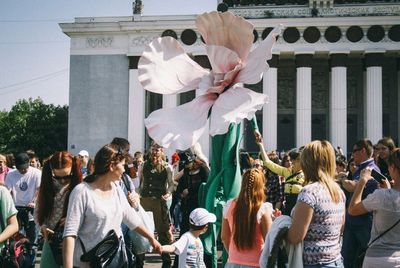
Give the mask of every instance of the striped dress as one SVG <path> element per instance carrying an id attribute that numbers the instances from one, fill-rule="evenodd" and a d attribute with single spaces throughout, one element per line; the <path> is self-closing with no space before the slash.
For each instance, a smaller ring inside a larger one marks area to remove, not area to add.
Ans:
<path id="1" fill-rule="evenodd" d="M 304 186 L 298 197 L 297 202 L 303 202 L 310 206 L 314 211 L 313 217 L 306 235 L 304 239 L 303 259 L 304 265 L 311 265 L 321 263 L 328 263 L 337 260 L 341 258 L 341 252 L 340 238 L 342 225 L 344 224 L 345 206 L 345 196 L 342 190 L 338 186 L 338 189 L 341 195 L 341 199 L 336 205 L 332 200 L 328 190 L 323 185 L 318 182 Z"/>

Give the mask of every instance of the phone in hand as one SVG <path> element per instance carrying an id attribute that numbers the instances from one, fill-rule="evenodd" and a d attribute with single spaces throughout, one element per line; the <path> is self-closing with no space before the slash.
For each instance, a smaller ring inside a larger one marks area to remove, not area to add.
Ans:
<path id="1" fill-rule="evenodd" d="M 387 178 L 382 174 L 378 172 L 374 169 L 371 171 L 371 175 L 377 182 L 382 183 L 382 182 L 385 178 L 386 180 L 389 178 Z"/>

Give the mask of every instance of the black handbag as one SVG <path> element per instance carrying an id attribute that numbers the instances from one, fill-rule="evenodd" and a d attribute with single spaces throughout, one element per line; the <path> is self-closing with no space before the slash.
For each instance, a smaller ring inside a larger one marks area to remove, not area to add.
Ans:
<path id="1" fill-rule="evenodd" d="M 373 243 L 384 235 L 396 226 L 400 221 L 400 218 L 398 221 L 389 228 L 376 237 L 376 238 L 367 245 L 366 248 L 362 249 L 360 254 L 359 255 L 356 259 L 354 264 L 356 268 L 362 268 L 365 256 L 367 250 Z"/>
<path id="2" fill-rule="evenodd" d="M 54 233 L 49 235 L 48 240 L 49 245 L 53 255 L 55 262 L 59 265 L 63 265 L 63 261 L 62 248 L 63 239 L 64 225 L 62 225 L 58 222 L 55 227 L 53 231 L 54 231 Z"/>
<path id="3" fill-rule="evenodd" d="M 112 268 L 123 268 L 128 267 L 129 263 L 128 257 L 124 241 L 122 237 L 118 237 L 114 230 L 110 230 L 107 234 L 104 239 L 99 242 L 96 246 L 87 252 L 83 244 L 82 240 L 78 237 L 82 248 L 83 253 L 80 259 L 83 262 L 89 262 L 90 267 L 95 268 L 109 267 Z"/>

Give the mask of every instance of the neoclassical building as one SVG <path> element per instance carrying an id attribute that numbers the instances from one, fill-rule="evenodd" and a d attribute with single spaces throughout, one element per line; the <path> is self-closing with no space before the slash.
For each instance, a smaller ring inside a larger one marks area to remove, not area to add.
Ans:
<path id="1" fill-rule="evenodd" d="M 247 87 L 269 95 L 269 103 L 256 115 L 267 149 L 285 150 L 303 145 L 315 139 L 328 139 L 333 145 L 342 147 L 345 152 L 351 151 L 353 142 L 366 136 L 376 143 L 382 136 L 390 136 L 398 141 L 400 111 L 399 107 L 400 95 L 400 0 L 382 1 L 312 0 L 308 2 L 293 0 L 287 5 L 279 0 L 255 1 L 240 1 L 228 0 L 218 6 L 222 9 L 227 6 L 229 11 L 246 18 L 254 24 L 254 47 L 267 36 L 273 27 L 283 23 L 285 28 L 273 49 L 274 57 L 268 62 L 270 67 L 259 84 Z M 149 141 L 143 122 L 144 118 L 153 111 L 162 107 L 172 107 L 192 100 L 196 95 L 195 90 L 176 96 L 164 96 L 144 91 L 139 83 L 137 68 L 139 57 L 147 44 L 159 36 L 172 36 L 181 42 L 186 51 L 203 67 L 210 68 L 202 39 L 195 27 L 196 16 L 146 16 L 135 14 L 129 17 L 100 17 L 78 18 L 72 23 L 60 23 L 61 30 L 71 38 L 70 63 L 69 131 L 68 136 L 69 151 L 77 152 L 81 149 L 88 149 L 92 154 L 115 136 L 128 138 L 134 151 L 147 149 Z M 252 135 L 246 135 L 242 146 L 249 151 L 256 149 Z M 202 148 L 208 156 L 210 138 L 206 132 L 201 139 Z M 244 134 L 251 130 L 244 121 Z"/>

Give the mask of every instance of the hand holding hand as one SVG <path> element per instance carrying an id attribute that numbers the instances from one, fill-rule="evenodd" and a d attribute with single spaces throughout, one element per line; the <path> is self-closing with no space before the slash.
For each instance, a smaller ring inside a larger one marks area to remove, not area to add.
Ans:
<path id="1" fill-rule="evenodd" d="M 158 252 L 156 253 L 162 254 L 162 247 L 160 243 L 159 243 L 154 237 L 149 241 L 153 248 L 153 252 Z"/>

